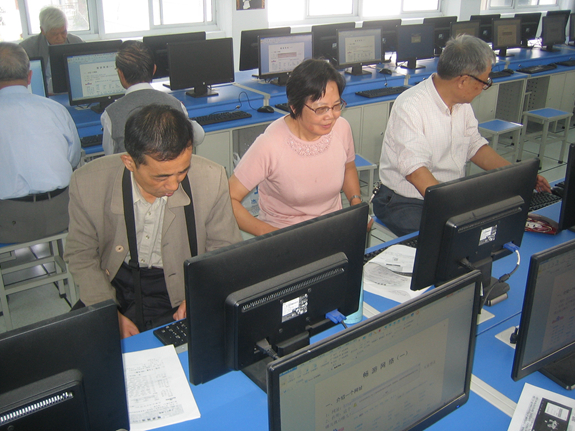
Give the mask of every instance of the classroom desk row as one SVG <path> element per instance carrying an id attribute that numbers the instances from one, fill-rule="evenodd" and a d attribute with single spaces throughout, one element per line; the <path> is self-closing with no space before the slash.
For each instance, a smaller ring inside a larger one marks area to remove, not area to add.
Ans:
<path id="1" fill-rule="evenodd" d="M 522 262 L 520 269 L 508 281 L 511 287 L 509 299 L 487 309 L 495 316 L 479 325 L 473 372 L 471 396 L 467 403 L 429 428 L 433 431 L 450 431 L 456 429 L 505 431 L 509 425 L 515 404 L 519 399 L 524 383 L 529 383 L 575 399 L 575 394 L 565 390 L 539 373 L 535 373 L 518 382 L 513 382 L 510 376 L 514 349 L 494 337 L 500 332 L 519 323 L 530 255 L 534 253 L 575 238 L 575 232 L 565 231 L 555 236 L 526 232 L 521 246 Z M 267 395 L 241 372 L 234 371 L 205 384 L 191 387 L 201 413 L 202 418 L 164 428 L 168 430 L 190 430 L 195 431 L 228 429 L 241 430 L 264 430 L 268 428 Z M 151 330 L 122 341 L 123 352 L 128 352 L 160 347 L 161 343 L 153 336 Z M 398 304 L 365 291 L 364 301 L 381 313 Z M 493 274 L 498 275 L 513 268 L 515 263 L 515 256 L 509 256 L 493 263 Z M 551 218 L 558 219 L 560 204 L 555 204 L 538 212 Z M 187 378 L 189 377 L 187 352 L 178 354 Z M 339 331 L 341 326 L 325 332 L 313 341 Z M 398 242 L 404 238 L 399 239 L 368 249 L 367 252 Z"/>

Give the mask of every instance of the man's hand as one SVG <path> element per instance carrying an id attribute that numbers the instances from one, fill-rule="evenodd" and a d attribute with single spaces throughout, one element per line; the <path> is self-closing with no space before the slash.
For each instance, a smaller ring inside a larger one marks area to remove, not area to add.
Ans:
<path id="1" fill-rule="evenodd" d="M 174 320 L 180 320 L 186 318 L 186 301 L 184 300 L 180 305 L 178 308 L 179 309 L 175 312 L 173 316 Z"/>
<path id="2" fill-rule="evenodd" d="M 136 325 L 128 318 L 123 315 L 118 311 L 119 325 L 121 338 L 123 339 L 140 333 Z"/>
<path id="3" fill-rule="evenodd" d="M 545 178 L 540 175 L 537 175 L 536 185 L 535 187 L 538 192 L 542 192 L 543 191 L 547 192 L 551 192 L 551 188 L 548 182 Z"/>

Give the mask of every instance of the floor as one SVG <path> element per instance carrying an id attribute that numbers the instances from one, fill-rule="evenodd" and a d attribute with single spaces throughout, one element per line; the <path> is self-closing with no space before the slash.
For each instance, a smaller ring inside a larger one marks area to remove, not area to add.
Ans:
<path id="1" fill-rule="evenodd" d="M 53 284 L 49 284 L 31 290 L 9 295 L 9 305 L 14 329 L 68 312 L 71 306 L 66 299 L 60 297 L 57 287 Z M 542 168 L 540 173 L 550 182 L 556 181 L 564 178 L 566 166 L 558 163 L 561 143 L 554 143 L 547 146 Z M 14 273 L 6 276 L 4 282 L 8 284 L 29 278 L 40 276 L 54 270 L 53 265 L 45 265 Z M 47 245 L 18 250 L 15 256 L 18 262 L 28 261 L 47 253 Z M 500 138 L 498 151 L 502 156 L 511 161 L 514 153 L 514 148 L 508 139 Z M 387 241 L 393 237 L 388 234 L 377 229 L 372 229 L 368 245 L 373 246 Z M 529 141 L 525 143 L 523 160 L 532 157 L 536 157 L 538 149 L 537 141 Z M 575 119 L 570 127 L 568 142 L 575 143 Z M 362 181 L 362 193 L 365 197 L 371 194 L 366 182 Z M 6 331 L 4 320 L 0 315 L 0 333 Z M 473 166 L 470 173 L 477 173 L 480 169 Z M 6 256 L 0 255 L 0 261 Z"/>

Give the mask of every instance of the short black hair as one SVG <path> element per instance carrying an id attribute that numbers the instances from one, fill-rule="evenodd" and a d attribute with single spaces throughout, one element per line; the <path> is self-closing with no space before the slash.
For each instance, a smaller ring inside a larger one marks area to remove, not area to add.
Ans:
<path id="1" fill-rule="evenodd" d="M 122 72 L 129 85 L 146 82 L 152 82 L 155 64 L 153 54 L 149 47 L 139 41 L 133 40 L 129 40 L 122 43 L 116 55 L 116 68 Z"/>
<path id="2" fill-rule="evenodd" d="M 192 146 L 193 140 L 193 130 L 190 121 L 182 111 L 166 105 L 152 104 L 144 107 L 128 118 L 125 128 L 125 149 L 137 165 L 144 164 L 146 155 L 158 161 L 174 160 L 188 148 Z"/>
<path id="3" fill-rule="evenodd" d="M 293 119 L 300 117 L 307 101 L 313 102 L 318 100 L 324 96 L 328 82 L 332 81 L 336 83 L 340 97 L 345 87 L 345 81 L 341 74 L 330 64 L 326 60 L 310 59 L 302 62 L 294 69 L 289 78 L 286 87 L 286 92 L 290 109 L 290 115 Z"/>

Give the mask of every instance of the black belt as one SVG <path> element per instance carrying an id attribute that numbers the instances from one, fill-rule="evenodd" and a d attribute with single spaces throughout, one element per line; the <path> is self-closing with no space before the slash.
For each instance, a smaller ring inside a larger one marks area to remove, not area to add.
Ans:
<path id="1" fill-rule="evenodd" d="M 26 196 L 15 198 L 8 199 L 8 200 L 17 201 L 32 202 L 41 201 L 56 197 L 65 191 L 69 187 L 65 187 L 65 188 L 37 194 L 31 194 Z"/>

